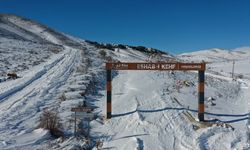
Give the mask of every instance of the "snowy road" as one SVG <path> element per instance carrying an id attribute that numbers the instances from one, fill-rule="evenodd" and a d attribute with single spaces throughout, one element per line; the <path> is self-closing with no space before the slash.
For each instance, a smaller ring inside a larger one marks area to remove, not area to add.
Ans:
<path id="1" fill-rule="evenodd" d="M 30 72 L 24 74 L 22 78 L 4 83 L 1 87 L 0 94 L 0 100 L 1 98 L 0 107 L 0 131 L 1 137 L 0 141 L 6 141 L 10 143 L 14 144 L 12 138 L 13 136 L 30 132 L 38 125 L 38 120 L 41 112 L 45 107 L 56 106 L 58 105 L 58 101 L 55 97 L 56 94 L 58 94 L 58 89 L 65 83 L 72 72 L 76 64 L 79 59 L 79 51 L 66 47 L 65 51 L 61 54 L 52 57 L 51 61 L 45 64 L 41 65 L 35 68 Z M 1 142 L 0 145 L 1 148 Z"/>

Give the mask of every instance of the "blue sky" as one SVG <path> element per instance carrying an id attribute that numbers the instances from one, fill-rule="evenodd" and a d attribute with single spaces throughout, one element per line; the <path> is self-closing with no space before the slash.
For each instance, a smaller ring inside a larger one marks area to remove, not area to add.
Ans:
<path id="1" fill-rule="evenodd" d="M 231 49 L 243 46 L 250 46 L 250 1 L 246 0 L 39 0 L 0 0 L 0 13 L 10 13 L 26 17 L 37 21 L 55 29 L 80 38 L 109 43 L 119 43 L 133 45 L 142 45 L 168 51 L 176 54 L 191 51 L 210 48 L 220 48 Z"/>

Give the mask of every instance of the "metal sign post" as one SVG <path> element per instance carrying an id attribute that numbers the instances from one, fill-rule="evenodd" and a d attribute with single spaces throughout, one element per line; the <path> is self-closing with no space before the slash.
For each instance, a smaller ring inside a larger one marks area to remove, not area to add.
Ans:
<path id="1" fill-rule="evenodd" d="M 204 102 L 204 91 L 205 83 L 204 85 L 205 77 L 205 72 L 206 64 L 204 63 L 178 63 L 180 62 L 174 63 L 143 63 L 139 62 L 141 63 L 106 63 L 107 77 L 107 119 L 110 119 L 112 116 L 112 74 L 111 76 L 112 70 L 167 70 L 180 70 L 184 71 L 193 70 L 198 71 L 199 76 L 198 77 L 198 83 L 199 81 L 198 88 L 198 93 L 199 91 L 198 100 L 198 117 L 199 121 L 204 121 L 204 109 L 205 111 Z"/>
<path id="2" fill-rule="evenodd" d="M 77 129 L 76 124 L 76 119 L 87 120 L 88 122 L 94 119 L 94 115 L 95 114 L 91 113 L 94 109 L 95 108 L 87 107 L 74 107 L 76 108 L 71 108 L 71 111 L 74 112 L 74 116 L 71 117 L 74 117 L 75 125 L 74 132 L 74 136 L 76 136 L 76 127 Z"/>
<path id="3" fill-rule="evenodd" d="M 75 125 L 74 132 L 74 136 L 76 136 L 76 112 L 74 113 L 75 115 Z"/>

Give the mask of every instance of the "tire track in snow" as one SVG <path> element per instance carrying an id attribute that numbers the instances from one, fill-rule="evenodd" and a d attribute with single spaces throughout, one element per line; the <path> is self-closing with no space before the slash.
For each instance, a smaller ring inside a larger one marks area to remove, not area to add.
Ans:
<path id="1" fill-rule="evenodd" d="M 32 78 L 17 86 L 15 86 L 8 90 L 0 94 L 0 101 L 2 101 L 12 95 L 20 91 L 31 84 L 32 83 L 40 78 L 44 75 L 59 62 L 66 56 L 63 56 L 61 57 L 55 61 L 53 63 L 46 66 L 44 66 L 44 68 L 35 74 Z"/>
<path id="2" fill-rule="evenodd" d="M 24 121 L 30 120 L 34 121 L 33 117 L 38 118 L 37 113 L 40 113 L 41 109 L 47 106 L 56 105 L 54 97 L 59 87 L 63 85 L 72 72 L 74 68 L 73 67 L 79 57 L 78 57 L 76 50 L 68 51 L 60 61 L 48 67 L 47 72 L 42 76 L 21 90 L 7 98 L 7 99 L 15 102 L 8 106 L 10 109 L 0 116 L 0 131 L 1 135 L 4 133 L 8 134 L 12 134 L 18 132 L 23 129 L 30 129 L 24 126 L 28 123 L 25 123 Z M 21 96 L 19 95 L 23 95 L 21 99 L 15 100 L 17 96 Z M 34 124 L 30 124 L 31 128 L 34 127 Z M 24 123 L 24 125 L 20 127 L 21 123 Z M 12 131 L 9 130 L 12 129 Z"/>
<path id="3" fill-rule="evenodd" d="M 30 95 L 35 89 L 36 88 L 33 89 L 29 92 L 26 94 L 21 98 L 15 101 L 10 105 L 9 106 L 8 108 L 7 106 L 7 110 L 12 109 L 10 108 L 18 102 Z"/>
<path id="4" fill-rule="evenodd" d="M 9 93 L 5 99 L 9 100 L 5 102 L 4 100 L 0 106 L 2 111 L 3 109 L 5 113 L 9 109 L 16 103 L 26 99 L 29 95 L 35 95 L 31 93 L 36 89 L 36 91 L 38 91 L 43 87 L 40 87 L 41 85 L 42 84 L 32 85 L 38 82 L 43 83 L 39 81 L 42 77 L 47 76 L 52 69 L 60 63 L 58 62 L 64 62 L 66 54 L 63 55 L 63 56 L 59 58 L 55 61 L 50 64 L 43 67 L 43 69 L 34 74 L 31 78 L 23 83 L 20 84 L 11 88 L 10 89 L 10 90 L 3 93 L 4 96 L 4 93 Z M 12 97 L 19 97 L 17 98 L 10 98 Z M 18 99 L 13 101 L 12 103 L 13 99 Z M 9 106 L 7 105 L 10 103 L 11 103 Z M 29 89 L 33 88 L 32 89 L 32 90 Z M 8 104 L 3 104 L 6 103 Z M 47 79 L 48 81 L 48 78 Z M 3 106 L 5 107 L 2 107 Z"/>
<path id="5" fill-rule="evenodd" d="M 128 103 L 132 104 L 127 108 L 128 114 L 115 119 L 109 121 L 106 130 L 106 136 L 111 135 L 111 138 L 104 140 L 107 146 L 112 146 L 114 141 L 113 137 L 120 136 L 126 134 L 137 135 L 142 133 L 146 131 L 146 133 L 150 133 L 150 137 L 141 137 L 140 139 L 143 143 L 144 148 L 148 149 L 150 145 L 148 140 L 157 138 L 157 142 L 153 142 L 154 140 L 151 142 L 157 144 L 158 148 L 164 149 L 168 148 L 173 149 L 192 149 L 196 143 L 191 143 L 187 140 L 191 138 L 186 136 L 186 122 L 180 111 L 159 111 L 154 113 L 160 113 L 153 118 L 152 117 L 153 113 L 149 111 L 139 109 L 142 105 L 147 106 L 151 109 L 155 109 L 155 107 L 160 107 L 166 108 L 166 106 L 175 108 L 177 104 L 172 101 L 169 101 L 170 98 L 168 94 L 162 97 L 156 96 L 161 94 L 162 89 L 158 90 L 156 89 L 150 92 L 157 92 L 151 95 L 154 101 L 147 100 L 145 101 L 139 101 L 137 96 L 132 97 Z M 122 80 L 122 84 L 116 83 L 120 86 L 115 87 L 116 91 L 120 89 L 119 93 L 124 93 L 124 89 L 133 94 L 133 91 L 136 91 L 137 86 L 132 81 L 128 82 L 128 77 L 123 78 L 128 74 L 127 72 L 120 75 L 119 79 Z M 122 105 L 123 109 L 128 106 Z M 166 137 L 168 137 L 168 141 L 166 144 Z M 128 133 L 124 132 L 125 130 L 129 130 Z M 149 76 L 144 79 L 151 78 Z M 160 121 L 154 121 L 158 119 Z M 173 135 L 169 137 L 168 135 Z M 139 94 L 139 92 L 136 93 Z"/>
<path id="6" fill-rule="evenodd" d="M 185 131 L 181 130 L 186 127 L 182 127 L 188 122 L 183 122 L 185 119 L 181 117 L 184 117 L 183 112 L 175 111 L 177 112 L 163 112 L 163 117 L 169 122 L 167 127 L 165 129 L 166 133 L 171 133 L 173 136 L 173 140 L 172 149 L 180 149 L 181 146 L 181 149 L 192 149 L 194 148 L 192 144 L 193 143 L 188 142 L 185 137 L 186 131 L 184 130 Z M 172 103 L 165 103 L 170 107 L 171 107 L 175 108 L 177 104 L 178 105 L 182 105 L 180 104 L 175 102 L 174 98 L 172 97 L 167 98 L 170 99 L 171 99 Z M 177 135 L 179 136 L 176 136 Z"/>

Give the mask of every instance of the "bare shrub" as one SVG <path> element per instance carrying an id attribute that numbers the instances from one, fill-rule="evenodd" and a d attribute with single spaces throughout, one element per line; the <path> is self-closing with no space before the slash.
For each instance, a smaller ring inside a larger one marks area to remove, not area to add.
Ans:
<path id="1" fill-rule="evenodd" d="M 57 137 L 55 138 L 62 137 L 63 137 L 64 133 L 63 135 L 62 128 L 62 124 L 60 123 L 60 119 L 58 115 L 58 112 L 51 110 L 45 109 L 41 115 L 40 118 L 40 122 L 38 126 L 39 128 L 43 128 L 49 130 L 52 136 Z"/>
<path id="2" fill-rule="evenodd" d="M 80 95 L 84 97 L 86 93 L 87 92 L 83 91 L 79 93 Z"/>
<path id="3" fill-rule="evenodd" d="M 17 79 L 18 77 L 18 75 L 14 72 L 10 73 L 7 74 L 7 75 L 9 79 Z"/>
<path id="4" fill-rule="evenodd" d="M 112 62 L 113 60 L 114 59 L 110 56 L 107 56 L 106 59 L 107 62 Z"/>
<path id="5" fill-rule="evenodd" d="M 39 65 L 41 62 L 39 61 L 34 61 L 32 65 L 33 66 Z"/>
<path id="6" fill-rule="evenodd" d="M 59 99 L 61 102 L 66 101 L 66 96 L 64 92 L 59 98 Z"/>
<path id="7" fill-rule="evenodd" d="M 76 88 L 72 87 L 69 87 L 69 91 L 74 92 L 76 91 Z"/>
<path id="8" fill-rule="evenodd" d="M 119 44 L 118 43 L 117 48 L 122 49 L 126 49 L 126 46 L 121 44 Z"/>
<path id="9" fill-rule="evenodd" d="M 51 51 L 56 54 L 60 52 L 60 50 L 58 49 L 52 49 Z"/>
<path id="10" fill-rule="evenodd" d="M 98 140 L 98 142 L 97 140 L 95 147 L 96 145 L 97 150 L 100 150 L 102 148 L 103 144 L 103 142 Z"/>
<path id="11" fill-rule="evenodd" d="M 244 77 L 244 75 L 242 74 L 240 74 L 236 76 L 240 79 L 243 79 Z"/>
<path id="12" fill-rule="evenodd" d="M 87 58 L 85 59 L 86 67 L 90 67 L 92 62 L 90 58 Z"/>
<path id="13" fill-rule="evenodd" d="M 80 66 L 77 66 L 76 72 L 83 73 L 87 73 L 87 71 L 88 67 L 82 65 L 78 65 Z"/>
<path id="14" fill-rule="evenodd" d="M 106 51 L 102 50 L 100 51 L 99 52 L 100 56 L 103 58 L 105 58 L 107 54 Z"/>
<path id="15" fill-rule="evenodd" d="M 92 79 L 88 85 L 87 85 L 85 94 L 95 93 L 96 91 L 96 84 Z"/>

